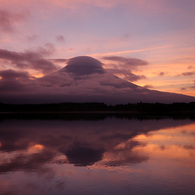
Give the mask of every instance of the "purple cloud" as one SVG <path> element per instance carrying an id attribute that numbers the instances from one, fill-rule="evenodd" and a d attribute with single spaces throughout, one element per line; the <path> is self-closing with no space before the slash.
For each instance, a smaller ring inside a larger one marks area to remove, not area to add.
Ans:
<path id="1" fill-rule="evenodd" d="M 39 36 L 35 34 L 31 35 L 26 38 L 30 41 L 34 41 L 37 40 Z"/>
<path id="2" fill-rule="evenodd" d="M 61 35 L 57 35 L 59 36 L 56 36 L 56 41 L 61 42 L 65 42 L 65 38 Z"/>
<path id="3" fill-rule="evenodd" d="M 39 51 L 37 52 L 31 51 L 21 52 L 17 52 L 0 49 L 0 59 L 4 60 L 9 61 L 11 65 L 20 69 L 34 69 L 42 72 L 43 73 L 48 73 L 57 70 L 57 68 L 55 64 L 48 60 L 43 58 L 43 56 L 51 53 L 51 49 L 50 46 L 48 50 L 44 48 L 39 48 Z"/>
<path id="4" fill-rule="evenodd" d="M 130 70 L 118 69 L 107 69 L 105 70 L 113 74 L 122 74 L 124 79 L 130 81 L 136 81 L 141 79 L 145 79 L 147 78 L 143 75 L 139 75 L 133 74 Z"/>
<path id="5" fill-rule="evenodd" d="M 51 59 L 51 61 L 55 62 L 59 63 L 57 62 L 62 63 L 66 63 L 67 61 L 67 59 Z"/>
<path id="6" fill-rule="evenodd" d="M 186 72 L 182 73 L 182 76 L 194 76 L 195 75 L 195 71 L 190 71 L 192 72 Z"/>
<path id="7" fill-rule="evenodd" d="M 100 74 L 105 72 L 102 66 L 102 63 L 99 61 L 93 58 L 85 56 L 81 56 L 73 58 L 72 58 L 68 60 L 67 66 L 65 68 L 66 71 L 71 73 L 77 76 L 87 75 L 96 73 L 100 73 Z"/>
<path id="8" fill-rule="evenodd" d="M 149 89 L 154 87 L 151 85 L 145 85 L 144 88 Z"/>
<path id="9" fill-rule="evenodd" d="M 141 102 L 166 102 L 185 101 L 187 102 L 195 100 L 193 97 L 175 94 L 160 92 L 144 88 L 124 80 L 103 69 L 101 62 L 93 58 L 85 56 L 80 56 L 68 60 L 68 65 L 62 69 L 49 74 L 41 78 L 32 78 L 25 72 L 18 72 L 11 70 L 1 71 L 0 74 L 1 77 L 0 82 L 0 101 L 6 103 L 42 103 L 77 102 L 103 102 L 109 104 Z M 13 56 L 8 52 L 6 59 L 11 59 L 15 62 L 21 61 L 26 54 L 21 56 L 19 53 L 14 53 Z M 30 55 L 30 59 L 32 59 L 34 55 Z"/>
<path id="10" fill-rule="evenodd" d="M 1 31 L 4 32 L 12 32 L 16 29 L 15 28 L 14 26 L 16 22 L 18 22 L 26 20 L 29 16 L 29 12 L 17 13 L 12 12 L 4 10 L 0 10 L 0 33 Z"/>
<path id="11" fill-rule="evenodd" d="M 106 56 L 108 57 L 103 57 L 104 60 L 107 60 L 112 61 L 118 63 L 119 63 L 120 66 L 128 68 L 136 68 L 137 66 L 141 66 L 148 65 L 148 62 L 147 61 L 135 58 L 129 58 L 117 56 Z"/>
<path id="12" fill-rule="evenodd" d="M 147 78 L 143 75 L 137 75 L 131 72 L 132 69 L 136 69 L 139 66 L 143 66 L 148 64 L 149 63 L 145 61 L 140 59 L 134 58 L 129 58 L 117 56 L 106 56 L 108 57 L 103 57 L 104 61 L 105 60 L 111 61 L 111 64 L 105 64 L 105 66 L 110 66 L 114 68 L 105 69 L 108 71 L 114 74 L 118 74 L 123 75 L 123 78 L 129 81 L 136 81 L 141 79 L 145 79 Z"/>
<path id="13" fill-rule="evenodd" d="M 0 76 L 3 77 L 1 78 L 6 80 L 11 79 L 22 78 L 27 79 L 31 77 L 28 72 L 25 72 L 21 71 L 21 72 L 9 69 L 10 70 L 4 70 L 0 71 Z"/>

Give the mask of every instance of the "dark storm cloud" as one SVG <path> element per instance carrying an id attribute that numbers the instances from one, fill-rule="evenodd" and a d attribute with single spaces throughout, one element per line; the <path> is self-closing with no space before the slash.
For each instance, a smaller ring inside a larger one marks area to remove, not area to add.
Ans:
<path id="1" fill-rule="evenodd" d="M 44 48 L 39 48 L 39 51 L 35 52 L 31 51 L 21 52 L 17 52 L 6 50 L 0 49 L 0 59 L 6 60 L 10 62 L 12 66 L 14 66 L 21 69 L 34 69 L 42 72 L 43 73 L 49 73 L 49 72 L 57 70 L 57 67 L 53 63 L 48 60 L 43 58 L 44 55 L 52 53 L 51 52 L 50 50 L 53 48 L 49 48 L 48 50 Z"/>
<path id="2" fill-rule="evenodd" d="M 16 22 L 18 22 L 26 20 L 29 16 L 29 12 L 17 13 L 12 12 L 4 10 L 0 10 L 0 33 L 1 31 L 4 32 L 13 32 L 15 30 L 14 26 Z"/>
<path id="3" fill-rule="evenodd" d="M 102 67 L 102 63 L 99 61 L 93 58 L 86 56 L 80 56 L 78 57 L 72 58 L 68 60 L 67 66 L 65 68 L 66 71 L 71 73 L 77 76 L 89 75 L 90 74 L 98 73 L 100 74 L 105 72 L 103 68 Z"/>
<path id="4" fill-rule="evenodd" d="M 108 57 L 103 57 L 104 60 L 107 60 L 115 62 L 120 63 L 120 65 L 131 68 L 136 68 L 134 67 L 148 65 L 148 62 L 147 61 L 135 58 L 129 58 L 117 56 L 106 56 Z"/>

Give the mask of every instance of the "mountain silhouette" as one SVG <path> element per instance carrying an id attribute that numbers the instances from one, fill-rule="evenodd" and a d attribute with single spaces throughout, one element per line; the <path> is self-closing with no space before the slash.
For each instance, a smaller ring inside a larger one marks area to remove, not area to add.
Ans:
<path id="1" fill-rule="evenodd" d="M 195 97 L 188 96 L 174 93 L 162 92 L 154 90 L 147 89 L 134 84 L 118 77 L 111 73 L 107 71 L 103 68 L 103 64 L 98 60 L 91 57 L 85 56 L 80 56 L 68 60 L 67 66 L 56 72 L 47 75 L 41 78 L 35 79 L 33 80 L 31 79 L 19 81 L 15 81 L 16 88 L 6 93 L 0 95 L 0 101 L 4 103 L 49 103 L 72 102 L 102 102 L 108 104 L 121 104 L 141 102 L 152 103 L 158 102 L 161 103 L 186 102 L 190 102 L 195 101 Z"/>

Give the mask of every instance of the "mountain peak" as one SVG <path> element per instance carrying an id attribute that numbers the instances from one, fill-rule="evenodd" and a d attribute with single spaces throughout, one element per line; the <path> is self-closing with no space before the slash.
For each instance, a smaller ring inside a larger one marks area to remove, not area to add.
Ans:
<path id="1" fill-rule="evenodd" d="M 0 95 L 0 102 L 7 103 L 50 103 L 73 102 L 100 102 L 108 104 L 121 104 L 142 102 L 145 103 L 153 103 L 157 102 L 162 103 L 185 102 L 190 102 L 195 101 L 195 97 L 172 93 L 163 92 L 147 89 L 134 84 L 118 77 L 104 69 L 100 61 L 91 57 L 85 56 L 77 56 L 79 57 L 72 58 L 67 61 L 67 65 L 61 70 L 47 75 L 41 78 L 35 79 L 28 78 L 28 76 L 24 77 L 18 76 L 17 79 L 12 79 L 5 77 L 1 78 L 0 87 L 3 91 Z M 9 85 L 9 88 L 3 88 L 3 84 Z"/>
<path id="2" fill-rule="evenodd" d="M 75 75 L 79 76 L 92 74 L 97 73 L 101 74 L 105 72 L 105 71 L 102 66 L 102 63 L 98 60 L 94 58 L 87 56 L 77 56 L 79 57 L 75 57 L 68 60 L 67 66 L 62 69 L 61 71 L 66 71 Z"/>

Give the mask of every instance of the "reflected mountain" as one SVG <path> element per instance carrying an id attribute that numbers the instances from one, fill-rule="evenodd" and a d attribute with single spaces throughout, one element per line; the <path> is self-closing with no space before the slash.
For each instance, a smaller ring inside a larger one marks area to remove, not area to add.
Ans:
<path id="1" fill-rule="evenodd" d="M 49 164 L 72 164 L 76 166 L 88 166 L 99 165 L 109 167 L 120 166 L 128 164 L 135 164 L 147 161 L 149 157 L 145 154 L 134 150 L 136 147 L 143 146 L 142 142 L 133 140 L 134 137 L 141 134 L 148 134 L 149 132 L 167 128 L 180 126 L 192 123 L 194 121 L 186 120 L 175 120 L 171 119 L 153 120 L 132 120 L 124 119 L 109 118 L 99 121 L 86 121 L 82 120 L 70 121 L 52 121 L 36 120 L 32 121 L 26 120 L 12 120 L 2 121 L 0 124 L 0 155 L 1 159 L 0 168 L 0 173 L 3 173 L 17 171 L 39 171 Z"/>
<path id="2" fill-rule="evenodd" d="M 74 146 L 65 153 L 65 154 L 68 158 L 70 163 L 73 164 L 77 166 L 84 166 L 93 165 L 94 163 L 99 161 L 102 160 L 103 155 L 104 151 L 103 149 L 95 149 L 87 147 L 81 146 L 75 145 L 77 146 Z"/>

